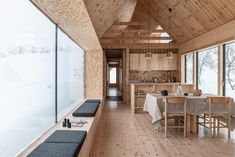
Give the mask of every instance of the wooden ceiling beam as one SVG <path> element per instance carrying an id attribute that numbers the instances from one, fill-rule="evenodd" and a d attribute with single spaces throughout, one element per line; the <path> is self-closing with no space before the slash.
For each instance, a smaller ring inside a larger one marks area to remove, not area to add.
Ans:
<path id="1" fill-rule="evenodd" d="M 103 37 L 99 40 L 101 41 L 104 40 L 132 40 L 130 39 L 135 40 L 172 40 L 172 38 L 168 37 L 148 37 L 134 36 L 135 37 L 131 36 L 127 36 L 121 37 L 121 36 L 119 37 Z"/>
<path id="2" fill-rule="evenodd" d="M 123 48 L 138 49 L 169 49 L 169 44 L 159 43 L 149 43 L 151 44 L 145 43 L 120 43 L 122 44 L 118 43 L 112 43 L 114 44 L 107 43 L 109 44 L 105 43 L 101 43 L 102 48 L 105 49 L 105 48 L 108 49 L 116 49 Z M 176 48 L 176 45 L 174 44 L 170 44 L 170 48 Z"/>
<path id="3" fill-rule="evenodd" d="M 105 33 L 139 33 L 137 32 L 142 33 L 148 33 L 148 31 L 147 29 L 125 29 L 121 30 L 110 30 Z M 161 30 L 150 30 L 149 32 L 152 33 L 162 33 L 167 31 Z"/>
<path id="4" fill-rule="evenodd" d="M 145 22 L 115 22 L 114 25 L 121 25 L 134 26 L 150 26 L 148 27 L 152 26 L 156 26 L 157 28 L 158 24 L 149 24 Z"/>

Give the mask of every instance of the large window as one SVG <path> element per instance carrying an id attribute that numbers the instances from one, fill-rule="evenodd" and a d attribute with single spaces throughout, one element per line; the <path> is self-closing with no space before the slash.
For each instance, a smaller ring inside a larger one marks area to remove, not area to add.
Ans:
<path id="1" fill-rule="evenodd" d="M 219 94 L 217 93 L 218 89 L 218 67 L 218 48 L 216 47 L 217 48 L 212 48 L 204 50 L 198 52 L 198 58 L 197 80 L 198 88 L 202 90 L 203 93 Z"/>
<path id="2" fill-rule="evenodd" d="M 192 84 L 193 82 L 193 55 L 191 52 L 190 54 L 186 54 L 185 57 L 185 83 L 188 83 Z"/>
<path id="3" fill-rule="evenodd" d="M 224 48 L 225 48 L 224 60 L 225 70 L 225 87 L 224 94 L 227 96 L 233 97 L 235 100 L 235 43 L 229 43 L 231 44 L 226 44 Z"/>
<path id="4" fill-rule="evenodd" d="M 58 39 L 56 39 L 56 26 L 44 15 L 28 0 L 10 0 L 4 2 L 0 7 L 0 18 L 2 19 L 0 33 L 0 107 L 1 105 L 0 114 L 1 123 L 0 130 L 0 156 L 8 157 L 15 156 L 36 139 L 54 124 L 56 118 L 60 119 L 73 107 L 83 100 L 84 88 L 83 82 L 84 64 L 84 51 L 64 33 L 58 29 Z M 56 99 L 56 88 L 57 90 L 57 109 L 58 117 L 55 117 Z M 57 41 L 57 58 L 56 62 L 56 51 L 55 47 Z M 57 72 L 55 64 L 57 62 Z M 57 77 L 57 85 L 55 82 Z"/>
<path id="5" fill-rule="evenodd" d="M 1 108 L 0 113 L 1 124 L 0 129 L 0 156 L 6 157 L 14 156 L 33 141 L 41 134 L 54 124 L 55 87 L 54 66 L 55 62 L 54 58 L 55 54 L 55 26 L 39 11 L 27 0 L 8 0 L 1 3 L 0 10 L 1 27 L 0 32 L 0 104 Z"/>
<path id="6" fill-rule="evenodd" d="M 57 118 L 61 119 L 67 112 L 69 110 L 76 105 L 83 99 L 84 91 L 83 79 L 84 71 L 84 60 L 83 62 L 84 56 L 84 51 L 74 42 L 65 34 L 60 30 L 58 30 L 58 113 L 59 117 Z"/>

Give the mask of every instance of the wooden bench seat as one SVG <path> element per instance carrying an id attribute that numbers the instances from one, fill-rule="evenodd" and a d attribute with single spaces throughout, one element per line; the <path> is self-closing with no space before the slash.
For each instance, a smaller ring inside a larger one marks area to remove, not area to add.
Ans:
<path id="1" fill-rule="evenodd" d="M 48 156 L 53 157 L 55 153 L 56 157 L 60 157 L 57 153 L 57 152 L 48 152 L 48 155 L 43 154 L 49 149 L 52 150 L 57 150 L 53 148 L 61 148 L 58 151 L 58 154 L 62 154 L 62 156 L 67 157 L 73 156 L 80 157 L 88 157 L 91 149 L 99 121 L 102 111 L 104 105 L 102 100 L 100 103 L 97 110 L 95 115 L 92 117 L 76 117 L 72 116 L 72 114 L 76 109 L 73 110 L 64 117 L 64 118 L 68 118 L 72 121 L 78 121 L 82 120 L 88 122 L 81 127 L 76 127 L 72 126 L 72 128 L 62 127 L 62 123 L 63 119 L 60 121 L 50 129 L 47 131 L 35 141 L 28 147 L 16 156 L 19 157 L 23 157 L 27 156 L 32 157 L 44 157 Z M 77 132 L 72 132 L 75 131 L 79 131 L 81 135 L 85 132 L 86 136 L 83 143 L 80 148 L 79 143 L 72 143 L 79 139 L 79 137 L 72 139 L 75 134 L 77 134 Z M 68 154 L 64 154 L 59 151 L 67 149 L 68 144 L 69 146 L 70 144 L 70 149 L 68 149 L 69 153 Z M 66 134 L 68 133 L 65 131 L 70 131 L 70 134 Z M 57 138 L 59 134 L 60 138 Z M 41 156 L 38 154 L 42 154 Z"/>
<path id="2" fill-rule="evenodd" d="M 77 157 L 81 149 L 86 137 L 87 133 L 86 131 L 77 131 L 71 130 L 73 131 L 67 130 L 57 130 L 51 135 L 41 144 L 34 149 L 28 156 L 29 157 L 53 157 L 51 156 L 60 157 Z"/>
<path id="3" fill-rule="evenodd" d="M 84 103 L 76 110 L 71 114 L 75 117 L 94 117 L 98 109 L 99 105 L 99 103 L 95 102 L 86 102 Z"/>

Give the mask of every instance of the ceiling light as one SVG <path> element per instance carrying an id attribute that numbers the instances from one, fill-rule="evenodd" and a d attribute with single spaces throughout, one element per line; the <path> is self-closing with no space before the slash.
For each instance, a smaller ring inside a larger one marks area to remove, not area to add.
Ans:
<path id="1" fill-rule="evenodd" d="M 173 53 L 170 47 L 170 40 L 169 42 L 169 46 L 167 54 L 166 52 L 166 56 L 168 59 L 172 59 L 173 57 Z M 169 28 L 168 30 L 169 32 L 168 36 L 169 34 L 170 36 L 170 28 L 171 30 L 170 23 L 171 25 L 170 20 L 171 20 L 170 17 L 171 17 L 170 14 L 172 11 L 171 7 L 170 9 L 169 7 L 169 26 L 168 24 Z"/>
<path id="2" fill-rule="evenodd" d="M 150 36 L 149 29 L 149 0 L 148 1 L 148 44 L 147 42 L 148 46 L 148 50 L 146 54 L 145 55 L 146 60 L 149 62 L 151 62 L 152 54 L 149 47 L 150 41 L 149 36 L 150 38 L 149 34 Z"/>

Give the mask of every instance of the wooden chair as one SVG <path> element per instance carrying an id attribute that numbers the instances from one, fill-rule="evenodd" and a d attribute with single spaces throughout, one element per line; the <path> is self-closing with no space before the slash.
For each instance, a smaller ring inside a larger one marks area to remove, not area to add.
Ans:
<path id="1" fill-rule="evenodd" d="M 229 97 L 225 97 L 218 96 L 214 97 L 207 97 L 207 101 L 209 105 L 209 132 L 211 137 L 212 133 L 212 125 L 215 132 L 215 130 L 216 126 L 219 132 L 219 128 L 227 128 L 228 130 L 228 138 L 230 138 L 230 134 L 231 120 L 231 98 Z M 217 121 L 217 126 L 216 123 L 216 119 Z M 213 122 L 212 120 L 213 118 Z"/>
<path id="2" fill-rule="evenodd" d="M 184 137 L 186 137 L 186 98 L 184 97 L 180 97 L 174 96 L 172 97 L 165 97 L 164 100 L 164 111 L 163 115 L 164 125 L 165 133 L 165 137 L 167 137 L 167 129 L 170 128 L 184 128 Z M 171 118 L 177 119 L 175 118 L 179 118 L 179 123 L 178 125 L 174 125 L 168 126 L 168 119 L 173 119 Z M 183 117 L 183 125 L 180 125 L 181 122 L 180 117 Z M 178 109 L 174 111 L 173 111 L 172 108 Z M 170 109 L 171 107 L 171 111 Z"/>
<path id="3" fill-rule="evenodd" d="M 185 93 L 193 93 L 194 89 L 195 89 L 193 84 L 181 84 L 182 91 Z"/>

